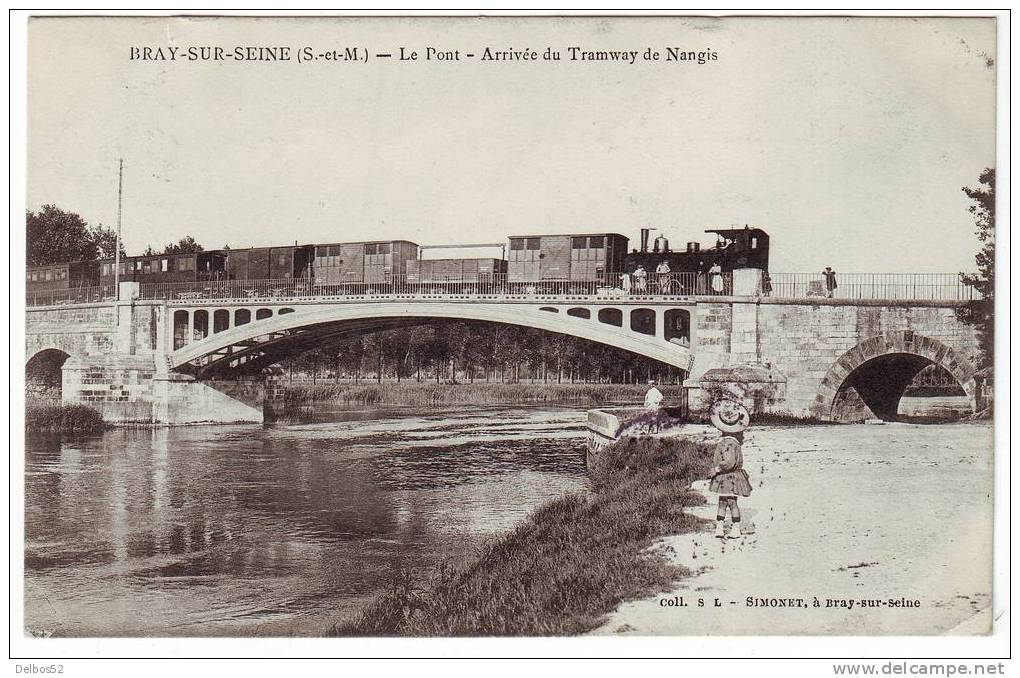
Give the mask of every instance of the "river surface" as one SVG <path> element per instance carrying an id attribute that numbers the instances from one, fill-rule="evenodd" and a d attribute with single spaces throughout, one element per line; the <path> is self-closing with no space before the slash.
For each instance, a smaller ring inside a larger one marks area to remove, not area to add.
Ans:
<path id="1" fill-rule="evenodd" d="M 444 561 L 469 557 L 485 540 L 502 534 L 544 501 L 584 486 L 584 411 L 580 408 L 496 408 L 422 413 L 411 410 L 351 412 L 319 410 L 300 423 L 246 426 L 119 430 L 88 438 L 29 437 L 26 454 L 25 618 L 29 633 L 58 636 L 323 635 L 336 620 L 355 613 L 402 571 L 423 572 Z"/>

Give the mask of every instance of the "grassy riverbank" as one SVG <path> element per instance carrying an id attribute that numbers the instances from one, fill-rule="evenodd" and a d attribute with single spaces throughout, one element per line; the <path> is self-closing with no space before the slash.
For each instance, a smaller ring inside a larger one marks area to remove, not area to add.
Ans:
<path id="1" fill-rule="evenodd" d="M 99 411 L 85 405 L 67 405 L 59 403 L 37 402 L 29 402 L 26 406 L 26 430 L 40 432 L 91 433 L 104 431 L 108 426 Z"/>
<path id="2" fill-rule="evenodd" d="M 614 402 L 642 402 L 648 385 L 602 384 L 514 384 L 480 382 L 460 384 L 441 384 L 406 381 L 399 383 L 293 385 L 286 388 L 285 402 L 288 407 L 298 407 L 317 402 L 332 402 L 361 405 L 400 405 L 413 406 L 544 403 L 565 402 L 596 405 Z M 661 386 L 666 398 L 679 397 L 680 387 Z"/>
<path id="3" fill-rule="evenodd" d="M 330 636 L 528 636 L 581 634 L 598 627 L 621 602 L 671 589 L 671 583 L 690 572 L 646 550 L 658 537 L 697 530 L 698 520 L 681 509 L 702 500 L 688 489 L 692 481 L 705 476 L 712 460 L 709 446 L 679 439 L 650 439 L 619 444 L 604 451 L 592 471 L 592 490 L 563 496 L 541 506 L 511 532 L 483 547 L 472 561 L 441 568 L 423 582 L 404 575 L 356 617 L 336 624 L 330 631 Z"/>

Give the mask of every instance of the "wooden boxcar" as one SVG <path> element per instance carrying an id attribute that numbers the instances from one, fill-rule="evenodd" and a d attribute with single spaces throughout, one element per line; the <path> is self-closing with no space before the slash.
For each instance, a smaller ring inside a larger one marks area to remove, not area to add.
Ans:
<path id="1" fill-rule="evenodd" d="M 308 245 L 306 246 L 297 246 L 275 247 L 271 248 L 269 278 L 274 279 L 311 279 L 314 253 L 314 246 Z"/>
<path id="2" fill-rule="evenodd" d="M 270 252 L 272 248 L 264 247 L 259 248 L 237 249 L 228 250 L 226 254 L 226 271 L 228 280 L 242 280 L 265 279 L 269 278 L 270 264 Z"/>
<path id="3" fill-rule="evenodd" d="M 340 285 L 346 283 L 386 283 L 403 280 L 407 273 L 407 263 L 417 259 L 418 245 L 411 241 L 385 241 L 319 244 L 314 247 L 314 277 L 316 286 Z"/>
<path id="4" fill-rule="evenodd" d="M 507 267 L 507 262 L 501 259 L 489 258 L 450 258 L 430 260 L 411 260 L 407 262 L 407 283 L 422 283 L 465 282 L 469 283 L 492 282 L 499 279 L 493 276 L 506 273 Z"/>
<path id="5" fill-rule="evenodd" d="M 265 247 L 226 250 L 226 273 L 229 280 L 257 280 L 272 279 L 276 280 L 295 279 L 305 279 L 310 278 L 314 246 L 303 246 Z"/>
<path id="6" fill-rule="evenodd" d="M 534 282 L 546 280 L 573 281 L 596 281 L 604 279 L 607 275 L 621 270 L 626 253 L 628 240 L 625 236 L 614 233 L 588 234 L 511 236 L 508 260 L 508 282 Z"/>

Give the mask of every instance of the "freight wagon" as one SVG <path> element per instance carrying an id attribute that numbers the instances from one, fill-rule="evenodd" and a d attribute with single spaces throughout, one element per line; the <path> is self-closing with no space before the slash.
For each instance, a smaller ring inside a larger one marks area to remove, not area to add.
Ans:
<path id="1" fill-rule="evenodd" d="M 226 260 L 226 273 L 229 280 L 299 280 L 311 278 L 314 246 L 302 246 L 266 247 L 225 250 Z"/>
<path id="2" fill-rule="evenodd" d="M 491 258 L 450 258 L 430 260 L 411 260 L 407 262 L 407 273 L 406 278 L 409 289 L 440 292 L 465 293 L 480 291 L 492 292 L 501 287 L 505 280 L 507 265 L 506 260 Z"/>
<path id="3" fill-rule="evenodd" d="M 401 283 L 406 279 L 408 262 L 417 260 L 418 245 L 408 240 L 318 244 L 314 246 L 314 286 L 324 294 L 363 293 L 371 289 L 378 290 L 395 283 Z"/>
<path id="4" fill-rule="evenodd" d="M 610 274 L 621 270 L 627 251 L 628 240 L 625 236 L 614 233 L 590 234 L 511 236 L 508 263 L 508 280 L 511 284 L 550 281 L 581 282 L 606 282 Z"/>

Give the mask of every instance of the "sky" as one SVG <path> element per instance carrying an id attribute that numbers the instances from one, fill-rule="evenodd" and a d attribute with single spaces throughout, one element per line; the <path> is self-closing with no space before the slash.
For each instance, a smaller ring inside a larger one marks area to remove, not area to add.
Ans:
<path id="1" fill-rule="evenodd" d="M 151 18 L 36 18 L 29 25 L 27 207 L 53 204 L 110 227 L 117 222 L 117 159 L 124 157 L 123 238 L 129 254 L 191 235 L 208 248 L 405 238 L 423 244 L 497 242 L 517 233 L 620 232 L 637 242 L 639 228 L 652 226 L 678 246 L 690 240 L 713 241 L 703 230 L 751 223 L 770 232 L 772 272 L 814 272 L 827 265 L 844 272 L 951 272 L 971 269 L 978 246 L 968 200 L 961 190 L 995 162 L 995 25 L 993 19 L 927 18 L 469 18 L 379 19 Z M 131 48 L 289 46 L 292 60 L 280 62 L 132 61 Z M 300 61 L 295 55 L 306 46 L 315 54 L 353 46 L 369 54 L 368 62 Z M 590 51 L 637 50 L 636 63 L 570 61 L 568 46 Z M 499 51 L 533 49 L 537 61 L 479 61 L 485 47 Z M 665 61 L 666 47 L 717 54 L 704 64 Z M 459 61 L 424 60 L 428 47 L 461 52 Z M 373 57 L 401 49 L 419 53 L 416 61 Z M 560 62 L 541 59 L 547 46 L 561 53 Z M 661 54 L 658 62 L 641 58 L 648 47 Z"/>

